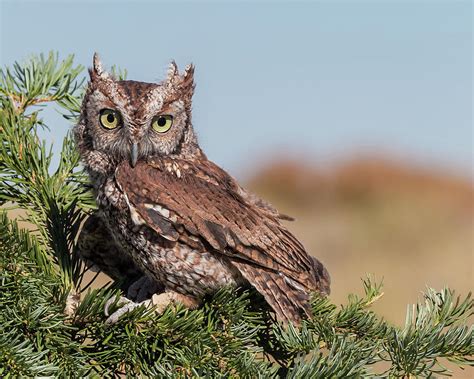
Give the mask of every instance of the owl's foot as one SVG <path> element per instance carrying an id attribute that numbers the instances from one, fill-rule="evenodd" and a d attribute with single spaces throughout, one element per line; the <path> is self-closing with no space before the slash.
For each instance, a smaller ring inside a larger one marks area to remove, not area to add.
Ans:
<path id="1" fill-rule="evenodd" d="M 116 302 L 116 298 L 113 297 L 107 301 L 104 307 L 104 312 L 106 316 L 109 316 L 105 322 L 107 324 L 114 324 L 118 321 L 120 317 L 126 313 L 131 311 L 136 308 L 142 305 L 148 306 L 150 301 L 151 300 L 147 300 L 140 302 L 135 302 L 123 296 L 121 296 L 116 304 L 120 308 L 116 310 L 116 311 L 109 315 L 109 307 Z"/>
<path id="2" fill-rule="evenodd" d="M 114 323 L 118 321 L 119 317 L 128 312 L 141 305 L 148 306 L 153 295 L 156 293 L 162 292 L 162 288 L 153 280 L 144 275 L 135 281 L 128 287 L 126 297 L 122 296 L 118 301 L 117 304 L 120 308 L 116 311 L 107 319 L 106 323 Z M 109 307 L 116 302 L 116 298 L 110 298 L 104 306 L 104 313 L 109 317 Z"/>
<path id="3" fill-rule="evenodd" d="M 139 302 L 134 302 L 125 297 L 121 297 L 117 303 L 117 305 L 121 307 L 109 316 L 109 312 L 108 309 L 115 302 L 115 298 L 110 299 L 106 304 L 104 309 L 106 317 L 110 316 L 106 319 L 106 324 L 113 324 L 117 322 L 122 315 L 142 305 L 149 307 L 153 307 L 155 312 L 161 315 L 167 307 L 171 304 L 181 303 L 185 306 L 192 309 L 198 306 L 198 301 L 194 298 L 171 291 L 158 294 L 154 294 L 151 299 L 146 300 Z"/>

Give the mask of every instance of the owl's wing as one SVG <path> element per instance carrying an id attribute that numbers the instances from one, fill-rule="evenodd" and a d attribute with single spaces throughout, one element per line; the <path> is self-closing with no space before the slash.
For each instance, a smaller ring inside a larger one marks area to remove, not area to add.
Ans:
<path id="1" fill-rule="evenodd" d="M 284 312 L 297 313 L 298 308 L 310 314 L 307 303 L 309 291 L 324 291 L 319 273 L 315 268 L 314 261 L 306 252 L 301 244 L 279 221 L 277 216 L 260 207 L 250 203 L 240 194 L 236 182 L 225 172 L 208 160 L 183 160 L 163 158 L 139 163 L 133 170 L 127 162 L 120 164 L 116 172 L 116 182 L 127 197 L 132 215 L 139 222 L 144 222 L 163 237 L 169 240 L 186 242 L 201 241 L 211 250 L 227 256 L 247 280 L 260 291 L 282 319 L 296 319 L 298 316 L 290 317 Z"/>
<path id="2" fill-rule="evenodd" d="M 241 187 L 236 183 L 237 193 L 244 198 L 246 202 L 256 206 L 267 212 L 272 216 L 276 217 L 279 219 L 289 221 L 294 221 L 295 219 L 291 216 L 284 214 L 280 213 L 273 205 L 257 196 L 257 195 Z"/>

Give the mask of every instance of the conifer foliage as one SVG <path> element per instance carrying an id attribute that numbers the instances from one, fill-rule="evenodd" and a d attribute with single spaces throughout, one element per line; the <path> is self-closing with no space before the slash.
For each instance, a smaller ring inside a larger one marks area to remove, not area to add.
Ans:
<path id="1" fill-rule="evenodd" d="M 472 320 L 474 302 L 470 294 L 461 299 L 448 289 L 438 291 L 428 288 L 421 302 L 409 308 L 405 324 L 401 329 L 391 325 L 371 311 L 370 306 L 382 295 L 381 286 L 369 279 L 363 280 L 364 297 L 349 295 L 346 305 L 336 306 L 328 299 L 315 296 L 312 301 L 314 316 L 299 328 L 278 325 L 256 292 L 225 288 L 208 298 L 199 309 L 189 310 L 180 306 L 170 307 L 161 315 L 143 307 L 126 314 L 114 325 L 105 324 L 104 304 L 113 297 L 118 298 L 120 291 L 113 283 L 99 290 L 84 281 L 84 267 L 75 256 L 75 245 L 81 224 L 95 205 L 70 134 L 63 140 L 58 167 L 53 167 L 52 145 L 38 137 L 38 132 L 49 127 L 42 113 L 45 105 L 53 106 L 65 116 L 64 125 L 55 125 L 51 128 L 69 128 L 77 118 L 83 93 L 84 67 L 74 65 L 72 56 L 60 61 L 56 53 L 31 57 L 24 65 L 17 63 L 0 71 L 0 203 L 0 213 L 0 377 L 37 376 L 70 377 L 187 377 L 306 378 L 353 377 L 377 375 L 401 377 L 438 375 L 449 375 L 448 367 L 473 365 L 474 344 Z M 26 215 L 19 221 L 6 216 L 11 208 L 21 208 Z M 18 225 L 20 221 L 28 221 L 28 231 Z M 70 301 L 80 295 L 79 306 Z"/>

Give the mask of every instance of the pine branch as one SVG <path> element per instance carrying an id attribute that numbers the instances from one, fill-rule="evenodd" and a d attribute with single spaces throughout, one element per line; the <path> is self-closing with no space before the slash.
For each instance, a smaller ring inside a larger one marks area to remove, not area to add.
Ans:
<path id="1" fill-rule="evenodd" d="M 429 287 L 424 296 L 424 303 L 417 304 L 408 309 L 404 329 L 393 328 L 383 345 L 384 351 L 383 359 L 392 362 L 392 366 L 389 371 L 390 375 L 401 376 L 417 375 L 426 376 L 433 374 L 446 374 L 448 370 L 440 364 L 440 357 L 461 364 L 474 365 L 474 327 L 465 325 L 468 318 L 474 314 L 474 302 L 470 294 L 463 300 L 454 296 L 454 291 L 445 289 L 438 293 Z"/>
<path id="2" fill-rule="evenodd" d="M 72 360 L 75 351 L 80 350 L 80 345 L 70 337 L 71 327 L 67 325 L 62 309 L 62 282 L 60 276 L 55 273 L 50 262 L 44 252 L 39 249 L 38 242 L 24 230 L 20 230 L 16 224 L 8 220 L 6 213 L 2 212 L 0 216 L 0 264 L 1 280 L 0 303 L 0 320 L 1 330 L 0 349 L 3 360 L 0 366 L 5 372 L 14 377 L 21 375 L 44 375 L 56 372 L 83 372 L 84 361 L 80 359 Z M 73 354 L 66 359 L 63 354 Z"/>
<path id="3" fill-rule="evenodd" d="M 37 135 L 37 128 L 46 126 L 40 116 L 41 109 L 29 111 L 31 107 L 49 101 L 64 107 L 80 103 L 79 90 L 83 80 L 76 80 L 83 67 L 73 67 L 72 55 L 60 63 L 55 55 L 51 52 L 46 60 L 43 55 L 33 59 L 23 67 L 17 63 L 10 69 L 0 70 L 0 99 L 2 107 L 0 113 L 1 136 L 0 151 L 1 160 L 0 167 L 0 202 L 11 202 L 27 210 L 28 214 L 26 220 L 34 224 L 38 229 L 38 235 L 43 245 L 50 244 L 56 264 L 63 273 L 64 285 L 69 286 L 76 283 L 80 270 L 79 263 L 71 259 L 71 253 L 80 224 L 86 215 L 83 211 L 93 206 L 93 200 L 85 185 L 87 177 L 78 169 L 79 158 L 70 135 L 64 139 L 59 167 L 51 175 L 52 145 L 48 147 L 44 141 L 40 142 Z"/>

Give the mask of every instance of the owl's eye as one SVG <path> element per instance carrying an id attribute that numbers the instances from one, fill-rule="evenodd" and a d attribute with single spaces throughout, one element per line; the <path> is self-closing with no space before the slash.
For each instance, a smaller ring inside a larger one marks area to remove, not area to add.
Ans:
<path id="1" fill-rule="evenodd" d="M 100 111 L 100 115 L 99 119 L 101 124 L 104 128 L 109 129 L 109 130 L 117 128 L 120 124 L 121 117 L 120 116 L 119 112 L 116 111 L 111 109 L 104 109 Z"/>
<path id="2" fill-rule="evenodd" d="M 168 131 L 171 127 L 173 122 L 173 117 L 170 115 L 161 115 L 154 118 L 153 119 L 152 123 L 152 127 L 156 132 L 160 133 L 164 133 Z"/>

